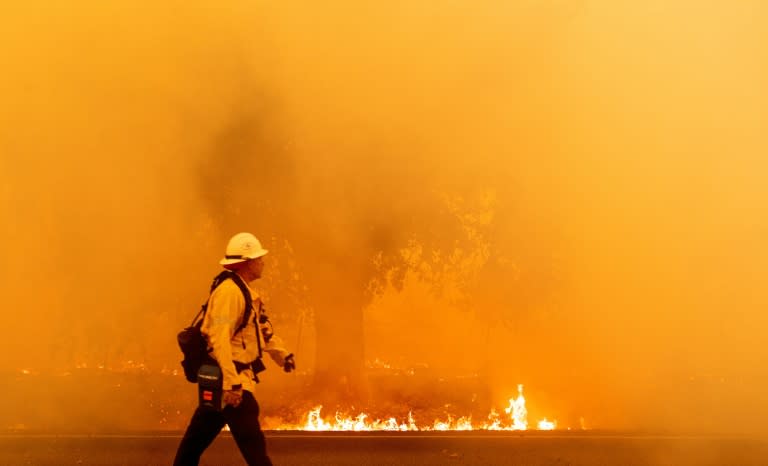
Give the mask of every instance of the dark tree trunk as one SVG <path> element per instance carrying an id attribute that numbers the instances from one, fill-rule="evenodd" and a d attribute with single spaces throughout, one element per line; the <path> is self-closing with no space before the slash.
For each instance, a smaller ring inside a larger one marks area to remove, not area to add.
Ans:
<path id="1" fill-rule="evenodd" d="M 330 405 L 337 403 L 348 404 L 364 400 L 366 391 L 364 372 L 364 354 L 365 348 L 363 326 L 363 311 L 368 299 L 364 289 L 372 271 L 366 269 L 364 258 L 350 258 L 348 254 L 346 257 L 336 257 L 331 260 L 326 256 L 323 261 L 313 263 L 310 294 L 315 312 L 314 320 L 317 338 L 316 353 L 316 369 L 313 387 L 318 401 Z"/>

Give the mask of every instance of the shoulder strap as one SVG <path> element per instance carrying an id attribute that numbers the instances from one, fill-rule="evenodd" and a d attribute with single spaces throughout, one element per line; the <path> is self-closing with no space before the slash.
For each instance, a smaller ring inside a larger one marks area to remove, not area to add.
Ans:
<path id="1" fill-rule="evenodd" d="M 202 305 L 200 310 L 193 319 L 193 320 L 190 326 L 195 326 L 200 327 L 208 307 L 208 299 Z M 210 287 L 209 292 L 209 297 L 218 286 L 228 277 L 229 271 L 223 271 L 214 278 Z"/>
<path id="2" fill-rule="evenodd" d="M 232 279 L 240 289 L 244 296 L 245 302 L 245 310 L 243 318 L 240 324 L 235 330 L 233 335 L 244 329 L 247 325 L 251 315 L 253 307 L 253 303 L 250 291 L 245 283 L 240 276 L 233 272 L 226 271 L 222 273 L 230 274 L 226 278 Z"/>
<path id="3" fill-rule="evenodd" d="M 227 279 L 231 279 L 238 287 L 244 295 L 245 303 L 245 310 L 244 317 L 241 323 L 236 329 L 234 335 L 247 326 L 248 321 L 252 312 L 253 304 L 249 289 L 240 276 L 233 272 L 228 270 L 224 270 L 215 277 L 212 282 L 209 293 L 209 297 L 217 287 Z M 191 326 L 201 326 L 204 316 L 207 311 L 208 301 L 206 301 L 201 307 L 201 309 L 193 320 Z"/>

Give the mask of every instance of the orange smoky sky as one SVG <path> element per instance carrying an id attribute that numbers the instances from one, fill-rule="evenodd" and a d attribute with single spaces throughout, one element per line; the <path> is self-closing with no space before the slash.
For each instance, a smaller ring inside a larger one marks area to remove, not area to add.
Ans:
<path id="1" fill-rule="evenodd" d="M 531 404 L 539 389 L 541 408 L 563 416 L 588 414 L 597 427 L 753 430 L 768 411 L 766 359 L 768 234 L 768 48 L 765 2 L 556 0 L 480 1 L 174 2 L 21 1 L 5 6 L 0 25 L 0 287 L 2 291 L 0 368 L 7 371 L 136 360 L 154 368 L 175 367 L 179 356 L 173 337 L 199 306 L 229 235 L 251 230 L 271 252 L 262 286 L 290 344 L 302 346 L 309 367 L 327 366 L 351 348 L 363 358 L 425 364 L 456 375 L 482 372 L 501 401 L 524 382 Z M 340 329 L 350 337 L 323 353 L 322 334 Z"/>

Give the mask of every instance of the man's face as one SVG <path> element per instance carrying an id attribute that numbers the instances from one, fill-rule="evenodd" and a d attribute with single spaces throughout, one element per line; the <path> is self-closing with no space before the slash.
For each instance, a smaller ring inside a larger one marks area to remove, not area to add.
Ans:
<path id="1" fill-rule="evenodd" d="M 263 256 L 258 258 L 248 261 L 248 266 L 251 272 L 255 278 L 260 278 L 262 274 L 264 266 L 264 260 Z"/>

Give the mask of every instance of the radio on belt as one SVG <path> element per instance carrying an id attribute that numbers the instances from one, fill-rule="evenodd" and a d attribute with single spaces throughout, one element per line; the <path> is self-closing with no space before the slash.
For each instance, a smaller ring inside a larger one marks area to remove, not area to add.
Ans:
<path id="1" fill-rule="evenodd" d="M 203 364 L 199 369 L 197 377 L 198 382 L 199 404 L 202 407 L 218 411 L 222 410 L 223 377 L 221 369 L 218 365 L 208 364 Z"/>

